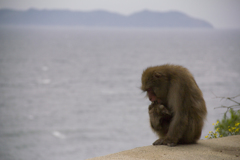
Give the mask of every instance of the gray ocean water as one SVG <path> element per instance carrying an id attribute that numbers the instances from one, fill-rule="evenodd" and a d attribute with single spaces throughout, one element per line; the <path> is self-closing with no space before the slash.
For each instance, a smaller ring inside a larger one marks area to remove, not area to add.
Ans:
<path id="1" fill-rule="evenodd" d="M 240 92 L 240 30 L 168 30 L 115 29 L 43 27 L 0 27 L 0 160 L 81 160 L 94 157 L 152 144 L 157 138 L 151 130 L 149 126 L 147 109 L 150 102 L 140 90 L 140 80 L 142 71 L 148 66 L 159 65 L 167 63 L 183 65 L 191 71 L 203 93 L 208 109 L 208 117 L 202 135 L 202 140 L 213 128 L 212 123 L 221 118 L 226 109 L 214 109 L 214 107 L 231 104 L 214 96 L 237 96 Z"/>

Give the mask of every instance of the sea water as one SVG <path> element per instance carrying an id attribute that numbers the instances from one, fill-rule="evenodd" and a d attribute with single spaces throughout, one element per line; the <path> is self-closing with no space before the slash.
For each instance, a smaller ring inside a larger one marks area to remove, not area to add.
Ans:
<path id="1" fill-rule="evenodd" d="M 240 92 L 240 30 L 169 30 L 147 29 L 113 29 L 53 27 L 0 27 L 0 160 L 80 160 L 108 154 L 143 146 L 150 145 L 158 138 L 151 130 L 149 124 L 148 107 L 150 103 L 140 89 L 142 72 L 147 66 L 161 65 L 166 63 L 183 65 L 191 71 L 204 95 L 208 111 L 208 115 L 201 139 L 214 129 L 212 125 L 217 119 L 221 119 L 226 109 L 213 109 L 224 104 L 232 105 L 228 102 L 215 97 L 237 96 Z"/>

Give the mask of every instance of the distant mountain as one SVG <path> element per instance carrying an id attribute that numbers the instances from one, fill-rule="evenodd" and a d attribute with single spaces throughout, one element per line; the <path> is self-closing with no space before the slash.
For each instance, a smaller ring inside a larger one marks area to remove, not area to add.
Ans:
<path id="1" fill-rule="evenodd" d="M 129 16 L 125 16 L 118 14 L 105 11 L 101 11 L 83 12 L 79 11 L 57 10 L 42 10 L 30 9 L 26 11 L 19 11 L 7 9 L 0 9 L 0 25 L 53 25 L 76 26 L 81 26 L 104 27 L 137 27 L 172 28 L 214 28 L 209 22 L 203 20 L 190 17 L 185 14 L 176 11 L 168 12 L 155 12 L 146 10 L 133 14 Z"/>

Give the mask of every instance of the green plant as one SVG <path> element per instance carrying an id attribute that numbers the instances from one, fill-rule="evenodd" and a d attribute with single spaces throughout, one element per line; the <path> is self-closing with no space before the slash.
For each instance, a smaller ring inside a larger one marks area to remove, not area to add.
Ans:
<path id="1" fill-rule="evenodd" d="M 226 99 L 231 101 L 235 103 L 234 105 L 228 106 L 221 106 L 221 108 L 227 108 L 227 110 L 224 114 L 223 118 L 221 121 L 217 120 L 217 123 L 213 124 L 214 126 L 215 124 L 215 132 L 211 131 L 209 133 L 205 138 L 211 139 L 212 138 L 224 137 L 232 135 L 240 135 L 240 110 L 234 110 L 233 108 L 239 107 L 240 105 L 240 103 L 233 100 L 235 98 L 239 96 L 240 95 L 233 97 L 226 97 L 228 98 L 223 97 L 222 99 Z M 230 113 L 230 117 L 227 116 L 227 113 Z M 217 108 L 219 108 L 218 106 Z"/>
<path id="2" fill-rule="evenodd" d="M 218 129 L 219 134 L 223 136 L 224 137 L 232 135 L 239 135 L 240 133 L 240 124 L 239 126 L 240 122 L 240 110 L 236 111 L 235 111 L 232 109 L 229 110 L 230 114 L 230 118 L 227 117 L 226 113 L 225 113 L 223 118 L 220 123 L 219 123 L 215 125 L 215 129 L 219 128 Z"/>
<path id="3" fill-rule="evenodd" d="M 216 132 L 210 131 L 209 134 L 206 136 L 204 137 L 209 139 L 216 138 L 224 136 L 219 133 L 219 128 L 218 128 L 214 131 Z M 216 125 L 220 122 L 218 121 L 217 120 L 216 124 L 213 123 L 213 125 Z"/>

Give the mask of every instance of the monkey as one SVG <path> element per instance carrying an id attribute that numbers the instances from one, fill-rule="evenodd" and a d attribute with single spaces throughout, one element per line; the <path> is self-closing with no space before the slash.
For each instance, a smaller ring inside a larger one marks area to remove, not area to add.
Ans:
<path id="1" fill-rule="evenodd" d="M 149 111 L 150 123 L 151 127 L 154 132 L 160 137 L 165 137 L 168 131 L 169 126 L 172 116 L 170 112 L 165 106 L 160 104 L 156 101 L 154 101 L 150 106 L 149 104 L 148 113 Z"/>
<path id="2" fill-rule="evenodd" d="M 166 125 L 167 129 L 163 128 L 168 132 L 164 135 L 159 134 L 159 139 L 154 142 L 153 145 L 162 145 L 175 146 L 178 144 L 187 144 L 196 143 L 199 138 L 200 138 L 205 119 L 207 114 L 207 110 L 204 98 L 202 92 L 198 86 L 193 76 L 188 69 L 182 66 L 178 65 L 164 64 L 164 65 L 149 67 L 143 71 L 141 79 L 142 84 L 141 86 L 141 90 L 148 93 L 146 94 L 151 102 L 157 101 L 160 104 L 166 106 L 172 114 L 172 118 L 169 122 L 169 125 Z"/>

